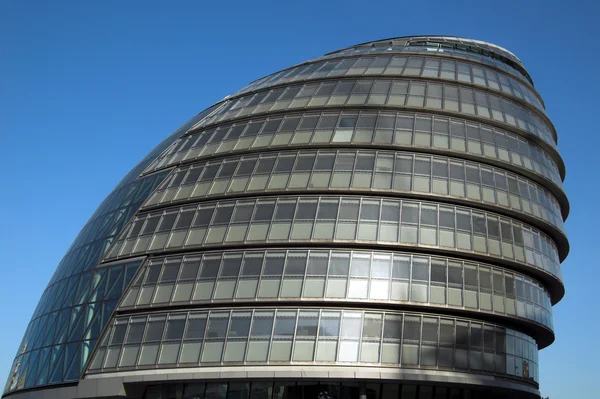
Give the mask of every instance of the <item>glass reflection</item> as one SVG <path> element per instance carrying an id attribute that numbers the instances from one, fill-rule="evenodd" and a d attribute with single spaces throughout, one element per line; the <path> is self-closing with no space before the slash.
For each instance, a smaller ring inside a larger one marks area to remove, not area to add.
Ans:
<path id="1" fill-rule="evenodd" d="M 226 326 L 237 323 L 242 312 L 222 309 L 202 312 L 169 313 L 168 320 L 193 320 L 199 317 L 208 318 L 209 326 L 203 340 L 197 341 L 202 352 L 195 366 L 202 366 L 246 361 L 267 364 L 277 364 L 290 362 L 374 365 L 414 368 L 483 372 L 508 376 L 512 378 L 538 381 L 537 343 L 525 334 L 491 324 L 467 320 L 410 313 L 378 312 L 355 310 L 283 309 L 262 309 L 243 312 L 248 321 L 265 321 L 265 313 L 270 312 L 270 320 L 275 320 L 272 331 L 263 328 L 264 339 L 254 329 L 249 337 L 245 326 L 242 334 L 225 333 Z M 104 340 L 94 358 L 89 369 L 89 373 L 148 368 L 147 362 L 117 363 L 113 360 L 140 346 Z M 177 356 L 181 344 L 188 345 L 193 342 L 178 335 L 163 338 L 161 354 L 155 367 L 189 367 L 189 355 L 182 352 Z M 148 316 L 117 317 L 106 334 L 113 336 L 120 328 L 143 322 Z M 211 327 L 212 320 L 219 321 Z"/>
<path id="2" fill-rule="evenodd" d="M 351 197 L 280 197 L 276 199 L 248 199 L 241 201 L 222 201 L 215 203 L 204 203 L 198 207 L 192 228 L 184 231 L 140 233 L 137 227 L 141 223 L 154 225 L 156 218 L 165 216 L 174 209 L 155 211 L 138 216 L 130 228 L 121 235 L 109 253 L 108 258 L 124 257 L 169 248 L 190 248 L 248 242 L 329 241 L 362 241 L 438 247 L 459 252 L 473 252 L 509 260 L 546 271 L 560 278 L 559 254 L 555 243 L 543 233 L 521 222 L 486 212 L 434 203 L 380 199 L 376 197 L 367 197 L 360 200 L 361 209 L 372 207 L 379 213 L 382 207 L 391 206 L 394 210 L 387 220 L 357 219 L 342 219 L 346 214 L 338 212 L 345 200 L 356 200 Z M 293 204 L 295 215 L 303 201 L 318 201 L 316 219 L 306 221 L 285 219 L 291 217 L 275 213 L 276 206 L 285 205 L 286 209 Z M 255 207 L 255 213 L 251 222 L 237 223 L 231 220 L 234 210 L 241 206 L 248 206 L 253 202 Z M 427 225 L 427 219 L 419 221 L 418 214 L 432 213 L 432 224 Z"/>

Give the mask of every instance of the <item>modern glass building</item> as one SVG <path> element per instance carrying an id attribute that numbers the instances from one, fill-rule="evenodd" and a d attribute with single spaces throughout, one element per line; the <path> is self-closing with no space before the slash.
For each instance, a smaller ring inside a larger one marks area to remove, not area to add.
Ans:
<path id="1" fill-rule="evenodd" d="M 560 265 L 570 251 L 563 223 L 570 209 L 562 184 L 566 169 L 557 150 L 557 134 L 521 61 L 509 51 L 489 43 L 453 37 L 417 36 L 388 39 L 356 45 L 263 77 L 195 116 L 161 143 L 129 173 L 97 209 L 62 260 L 42 296 L 19 347 L 4 392 L 4 398 L 285 399 L 373 399 L 540 398 L 538 351 L 554 342 L 552 306 L 564 296 Z"/>

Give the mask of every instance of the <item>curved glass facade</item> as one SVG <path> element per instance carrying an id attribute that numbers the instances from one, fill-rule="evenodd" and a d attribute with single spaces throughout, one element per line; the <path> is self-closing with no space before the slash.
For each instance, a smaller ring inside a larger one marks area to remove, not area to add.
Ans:
<path id="1" fill-rule="evenodd" d="M 526 276 L 503 268 L 452 258 L 400 252 L 304 249 L 286 250 L 267 250 L 211 252 L 156 258 L 146 264 L 129 291 L 124 296 L 119 309 L 160 307 L 168 305 L 205 304 L 209 303 L 270 301 L 276 299 L 281 302 L 302 300 L 334 302 L 370 302 L 382 304 L 411 304 L 417 306 L 426 305 L 487 312 L 531 320 L 552 329 L 552 314 L 550 296 L 541 283 Z"/>
<path id="2" fill-rule="evenodd" d="M 462 82 L 496 91 L 500 91 L 509 96 L 518 98 L 532 105 L 545 115 L 545 109 L 538 96 L 531 88 L 508 75 L 491 68 L 452 60 L 441 60 L 435 57 L 388 55 L 374 56 L 359 56 L 355 58 L 344 58 L 340 60 L 319 61 L 291 68 L 266 77 L 254 82 L 236 95 L 286 83 L 330 77 L 365 75 L 405 76 L 420 76 L 426 78 L 437 78 Z"/>
<path id="3" fill-rule="evenodd" d="M 533 174 L 534 178 L 551 181 L 550 189 L 556 188 L 557 194 L 564 198 L 560 169 L 547 151 L 525 138 L 493 127 L 462 119 L 441 117 L 422 113 L 358 111 L 337 111 L 294 113 L 246 120 L 213 128 L 196 130 L 176 142 L 146 169 L 146 173 L 177 164 L 202 159 L 216 155 L 284 147 L 323 146 L 336 146 L 400 148 L 427 153 L 462 154 L 470 159 L 482 159 L 484 163 L 497 164 L 521 174 Z"/>
<path id="4" fill-rule="evenodd" d="M 200 126 L 228 121 L 236 118 L 275 111 L 322 107 L 348 107 L 371 106 L 384 108 L 409 108 L 438 110 L 472 117 L 476 120 L 495 122 L 500 126 L 513 129 L 526 135 L 538 138 L 552 149 L 556 148 L 551 126 L 528 108 L 506 97 L 469 87 L 419 79 L 385 79 L 360 78 L 356 79 L 340 79 L 306 83 L 280 87 L 234 98 L 210 117 L 201 122 Z"/>
<path id="5" fill-rule="evenodd" d="M 192 118 L 160 143 L 130 171 L 100 205 L 82 229 L 56 269 L 38 304 L 21 342 L 8 379 L 5 392 L 78 380 L 101 332 L 109 320 L 122 293 L 141 264 L 141 259 L 113 265 L 99 265 L 100 261 L 116 237 L 147 198 L 166 176 L 166 171 L 141 177 L 140 173 L 160 154 L 192 126 L 213 111 L 216 107 L 211 107 Z"/>
<path id="6" fill-rule="evenodd" d="M 58 267 L 40 301 L 20 345 L 4 393 L 17 398 L 32 388 L 43 389 L 46 398 L 63 397 L 62 383 L 78 384 L 72 398 L 115 396 L 99 393 L 106 387 L 119 387 L 125 396 L 158 398 L 410 398 L 538 397 L 538 351 L 554 341 L 552 307 L 564 294 L 560 265 L 569 252 L 564 223 L 570 209 L 563 187 L 565 168 L 557 149 L 557 134 L 522 62 L 510 51 L 488 43 L 455 37 L 415 36 L 359 44 L 261 78 L 197 115 L 162 142 L 123 179 L 86 224 Z"/>
<path id="7" fill-rule="evenodd" d="M 539 185 L 510 172 L 479 163 L 465 161 L 461 159 L 401 152 L 365 150 L 307 150 L 264 154 L 222 159 L 181 167 L 155 191 L 145 204 L 145 208 L 187 200 L 194 197 L 204 198 L 262 191 L 274 192 L 308 190 L 346 191 L 350 190 L 378 192 L 383 195 L 410 194 L 427 197 L 447 196 L 469 202 L 485 203 L 521 213 L 544 221 L 564 232 L 564 225 L 559 204 L 555 197 Z M 315 176 L 324 176 L 329 173 L 323 184 L 318 184 Z"/>
<path id="8" fill-rule="evenodd" d="M 333 308 L 321 309 L 308 307 L 300 308 L 223 309 L 203 311 L 143 314 L 113 319 L 89 367 L 90 372 L 118 371 L 145 368 L 191 367 L 234 364 L 320 364 L 391 365 L 396 367 L 436 369 L 452 371 L 488 372 L 531 381 L 538 381 L 537 346 L 534 339 L 522 333 L 496 325 L 467 319 L 434 316 L 427 314 L 373 311 Z"/>
<path id="9" fill-rule="evenodd" d="M 519 59 L 513 54 L 504 48 L 485 42 L 461 38 L 453 38 L 446 36 L 423 36 L 415 37 L 408 37 L 387 39 L 355 45 L 345 49 L 331 52 L 320 58 L 328 58 L 334 56 L 345 56 L 368 53 L 370 54 L 404 52 L 412 53 L 417 52 L 429 53 L 436 52 L 442 53 L 447 57 L 463 59 L 488 65 L 507 72 L 533 86 L 532 80 Z"/>
<path id="10" fill-rule="evenodd" d="M 170 250 L 204 247 L 210 248 L 241 244 L 288 243 L 294 242 L 320 244 L 349 242 L 358 245 L 393 245 L 397 247 L 421 247 L 438 248 L 444 251 L 479 254 L 542 270 L 560 279 L 559 257 L 555 243 L 546 235 L 538 230 L 516 220 L 473 209 L 420 201 L 383 199 L 375 196 L 364 197 L 308 196 L 246 198 L 235 201 L 203 202 L 198 205 L 176 207 L 139 214 L 117 240 L 107 255 L 108 260 Z"/>

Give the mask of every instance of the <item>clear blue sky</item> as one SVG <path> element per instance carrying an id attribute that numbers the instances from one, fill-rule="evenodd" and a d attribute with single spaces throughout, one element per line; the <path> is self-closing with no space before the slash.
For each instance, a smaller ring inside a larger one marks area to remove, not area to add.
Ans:
<path id="1" fill-rule="evenodd" d="M 0 301 L 0 378 L 3 386 L 16 350 L 34 308 L 56 265 L 91 214 L 122 176 L 158 142 L 194 114 L 259 77 L 332 50 L 368 40 L 414 34 L 450 34 L 489 41 L 510 49 L 524 61 L 559 133 L 559 147 L 567 166 L 566 187 L 572 209 L 567 225 L 572 251 L 563 266 L 567 295 L 554 309 L 557 342 L 541 352 L 541 393 L 555 398 L 596 397 L 599 348 L 600 271 L 596 251 L 599 218 L 593 207 L 600 193 L 597 165 L 600 131 L 593 121 L 598 118 L 600 87 L 598 80 L 599 5 L 596 1 L 469 1 L 418 2 L 385 1 L 221 1 L 18 1 L 0 1 L 0 141 L 2 170 L 0 248 L 2 255 Z"/>

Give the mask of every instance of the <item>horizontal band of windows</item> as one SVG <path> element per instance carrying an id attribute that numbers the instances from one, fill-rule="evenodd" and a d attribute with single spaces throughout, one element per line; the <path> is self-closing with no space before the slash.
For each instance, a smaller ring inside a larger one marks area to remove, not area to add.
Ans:
<path id="1" fill-rule="evenodd" d="M 465 60 L 469 62 L 473 62 L 497 69 L 512 76 L 528 86 L 533 90 L 535 90 L 530 77 L 522 72 L 503 62 L 478 54 L 457 49 L 428 47 L 422 46 L 412 46 L 404 44 L 397 44 L 393 45 L 385 44 L 378 44 L 371 46 L 357 46 L 327 54 L 324 56 L 308 61 L 311 62 L 336 58 L 361 55 L 376 55 L 383 54 L 392 55 L 396 54 L 405 55 L 409 55 L 413 54 L 418 55 L 435 56 L 460 60 Z"/>
<path id="2" fill-rule="evenodd" d="M 422 46 L 432 50 L 439 49 L 454 49 L 465 52 L 480 54 L 485 57 L 500 61 L 519 71 L 522 74 L 527 77 L 529 76 L 522 63 L 515 55 L 502 48 L 478 41 L 468 40 L 464 41 L 458 38 L 452 38 L 449 40 L 445 37 L 424 37 L 420 38 L 413 38 L 405 43 L 412 47 Z"/>
<path id="3" fill-rule="evenodd" d="M 479 65 L 435 57 L 389 55 L 369 56 L 359 56 L 310 62 L 269 75 L 254 82 L 232 95 L 231 98 L 254 91 L 287 83 L 334 77 L 347 76 L 376 75 L 393 77 L 398 76 L 418 76 L 428 78 L 437 78 L 480 86 L 507 95 L 514 97 L 532 106 L 546 118 L 545 110 L 539 98 L 528 87 L 517 80 L 509 76 L 492 69 L 483 67 Z"/>
<path id="4" fill-rule="evenodd" d="M 379 191 L 383 194 L 414 194 L 418 196 L 438 196 L 446 199 L 453 198 L 481 204 L 497 206 L 544 221 L 554 227 L 549 234 L 554 234 L 554 230 L 559 230 L 564 236 L 564 225 L 559 204 L 552 194 L 533 182 L 501 169 L 458 159 L 400 152 L 358 150 L 315 150 L 311 151 L 273 153 L 221 159 L 184 167 L 175 170 L 148 199 L 142 208 L 226 195 L 308 190 Z"/>
<path id="5" fill-rule="evenodd" d="M 243 364 L 320 364 L 394 365 L 405 368 L 437 369 L 451 371 L 468 371 L 503 375 L 538 382 L 538 349 L 534 339 L 524 334 L 498 325 L 465 319 L 410 313 L 306 308 L 296 309 L 266 309 L 219 310 L 143 315 L 115 318 L 106 332 L 89 366 L 88 373 L 152 368 L 167 368 Z"/>
<path id="6" fill-rule="evenodd" d="M 523 63 L 516 55 L 505 48 L 489 42 L 457 36 L 445 35 L 411 35 L 382 39 L 356 44 L 347 48 L 335 51 L 327 54 L 332 54 L 343 50 L 363 47 L 392 46 L 407 46 L 416 45 L 420 46 L 427 45 L 438 45 L 442 48 L 447 49 L 455 49 L 463 51 L 467 51 L 488 57 L 494 60 L 499 60 L 505 62 L 502 58 L 506 58 L 517 64 L 520 68 L 524 67 Z"/>
<path id="7" fill-rule="evenodd" d="M 407 38 L 406 45 L 438 45 L 442 48 L 458 49 L 464 51 L 469 51 L 506 62 L 505 58 L 509 60 L 520 68 L 524 67 L 522 61 L 511 52 L 504 48 L 491 43 L 478 40 L 452 36 L 415 36 Z"/>
<path id="8" fill-rule="evenodd" d="M 559 169 L 549 154 L 535 144 L 521 137 L 492 128 L 462 120 L 421 114 L 374 112 L 314 112 L 253 119 L 209 129 L 196 131 L 176 142 L 150 165 L 145 173 L 183 162 L 189 162 L 217 155 L 252 150 L 299 146 L 319 146 L 346 145 L 366 146 L 373 145 L 397 148 L 414 148 L 419 151 L 441 152 L 478 159 L 487 162 L 492 162 L 519 172 L 542 177 L 543 184 L 559 194 L 566 201 Z"/>
<path id="9" fill-rule="evenodd" d="M 233 201 L 223 201 L 166 209 L 139 215 L 121 235 L 107 255 L 108 259 L 171 249 L 249 243 L 273 243 L 325 241 L 342 242 L 370 242 L 394 245 L 418 246 L 478 254 L 511 261 L 548 272 L 560 279 L 559 254 L 553 241 L 542 232 L 518 221 L 482 211 L 428 202 L 384 199 L 375 197 L 291 196 L 260 199 L 250 198 Z"/>
<path id="10" fill-rule="evenodd" d="M 549 294 L 540 283 L 526 276 L 501 268 L 457 259 L 387 252 L 307 250 L 268 250 L 270 251 L 213 252 L 156 258 L 146 263 L 119 305 L 120 310 L 150 307 L 208 303 L 215 302 L 285 300 L 301 299 L 313 301 L 319 299 L 332 300 L 410 303 L 495 313 L 533 321 L 552 329 L 552 307 Z"/>
<path id="11" fill-rule="evenodd" d="M 221 108 L 193 128 L 201 127 L 251 115 L 274 111 L 318 107 L 363 106 L 423 108 L 461 114 L 468 117 L 479 118 L 525 132 L 526 136 L 532 136 L 539 139 L 551 148 L 556 150 L 556 142 L 552 133 L 552 127 L 528 109 L 508 99 L 468 87 L 420 80 L 398 79 L 364 79 L 343 79 L 286 86 L 258 92 L 229 101 Z"/>
<path id="12" fill-rule="evenodd" d="M 542 164 L 560 177 L 558 165 L 552 155 L 537 144 L 526 138 L 494 127 L 465 119 L 420 113 L 369 110 L 357 111 L 318 111 L 261 117 L 202 129 L 194 128 L 190 133 L 203 135 L 200 141 L 188 142 L 187 148 L 211 145 L 213 150 L 217 150 L 216 143 L 247 140 L 257 137 L 302 131 L 306 137 L 309 132 L 319 133 L 300 140 L 301 136 L 283 144 L 292 144 L 311 143 L 315 144 L 338 143 L 370 143 L 425 147 L 433 146 L 459 153 L 465 152 L 513 163 L 508 155 L 509 151 Z M 256 147 L 257 141 L 250 142 L 252 148 Z M 227 148 L 229 150 L 237 149 L 238 145 Z M 442 137 L 446 137 L 447 143 L 443 145 Z M 439 137 L 432 144 L 431 137 Z M 528 167 L 516 161 L 519 166 Z M 171 148 L 164 153 L 171 153 Z M 278 143 L 269 142 L 271 146 Z"/>

